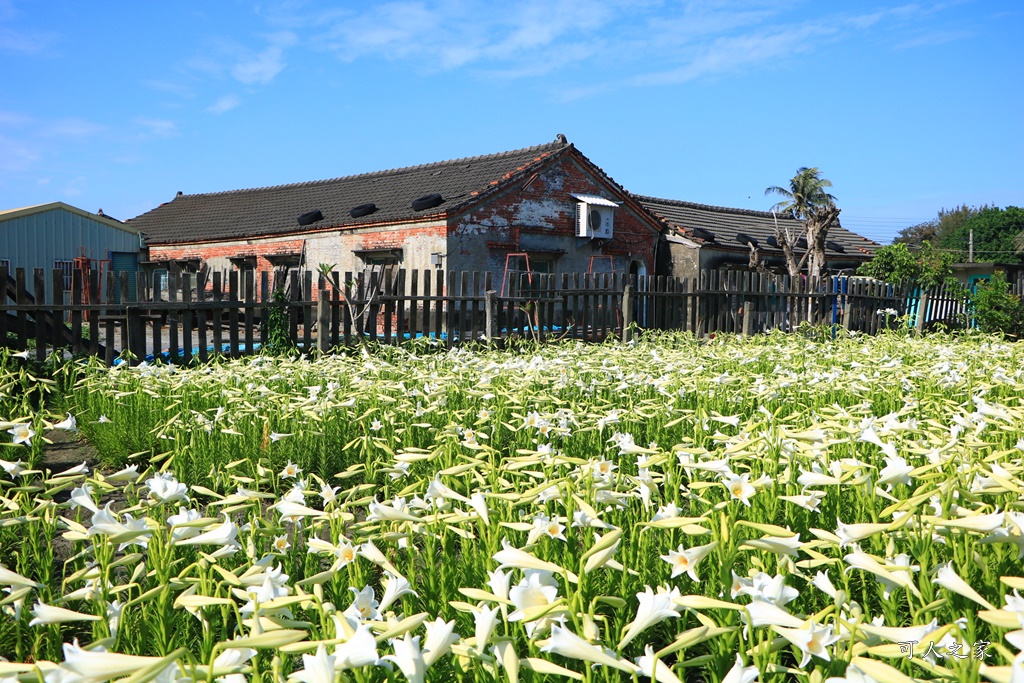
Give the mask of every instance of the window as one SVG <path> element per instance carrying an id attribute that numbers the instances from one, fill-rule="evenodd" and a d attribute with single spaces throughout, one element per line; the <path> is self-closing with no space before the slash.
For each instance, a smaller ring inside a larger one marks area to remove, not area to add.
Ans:
<path id="1" fill-rule="evenodd" d="M 72 275 L 74 268 L 74 262 L 71 260 L 54 260 L 54 269 L 58 269 L 62 271 L 63 277 L 63 286 L 65 290 L 69 290 L 72 285 Z"/>
<path id="2" fill-rule="evenodd" d="M 364 269 L 373 273 L 379 273 L 383 280 L 389 272 L 394 282 L 402 260 L 402 249 L 380 249 L 376 250 L 358 250 L 353 253 L 361 260 Z"/>

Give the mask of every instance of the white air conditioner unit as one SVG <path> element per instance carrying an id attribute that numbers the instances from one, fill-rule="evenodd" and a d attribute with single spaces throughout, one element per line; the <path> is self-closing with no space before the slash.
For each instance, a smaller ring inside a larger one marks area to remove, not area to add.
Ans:
<path id="1" fill-rule="evenodd" d="M 613 238 L 614 218 L 614 212 L 618 204 L 597 196 L 587 195 L 573 195 L 577 200 L 577 237 L 586 238 L 609 239 Z"/>

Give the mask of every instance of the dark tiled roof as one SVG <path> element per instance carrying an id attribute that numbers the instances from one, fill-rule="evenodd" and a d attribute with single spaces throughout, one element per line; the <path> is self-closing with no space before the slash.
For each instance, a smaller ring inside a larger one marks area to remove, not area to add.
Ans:
<path id="1" fill-rule="evenodd" d="M 573 147 L 568 142 L 556 141 L 551 143 L 513 151 L 304 183 L 204 194 L 183 195 L 129 221 L 130 226 L 146 234 L 148 244 L 159 244 L 242 238 L 329 228 L 393 222 L 451 213 L 544 164 L 556 154 Z M 445 200 L 437 207 L 415 212 L 411 206 L 413 199 L 439 193 Z M 365 217 L 353 218 L 349 215 L 350 208 L 369 203 L 375 204 L 379 210 Z M 298 225 L 297 216 L 319 209 L 324 218 L 306 227 Z"/>
<path id="2" fill-rule="evenodd" d="M 675 200 L 633 195 L 639 203 L 682 235 L 707 243 L 694 228 L 709 231 L 715 237 L 711 244 L 747 250 L 747 245 L 738 238 L 742 235 L 755 239 L 761 249 L 767 252 L 782 252 L 768 244 L 768 237 L 774 237 L 775 219 L 770 212 L 720 207 Z M 839 226 L 833 226 L 828 230 L 826 256 L 830 258 L 869 258 L 881 245 Z M 793 234 L 803 235 L 802 224 L 794 219 L 779 216 L 778 221 L 780 225 L 791 224 Z M 842 251 L 836 250 L 835 246 L 841 247 Z"/>

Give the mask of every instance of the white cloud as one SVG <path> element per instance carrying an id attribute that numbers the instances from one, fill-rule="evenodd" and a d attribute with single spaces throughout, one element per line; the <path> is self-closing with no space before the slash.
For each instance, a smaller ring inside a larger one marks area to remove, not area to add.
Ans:
<path id="1" fill-rule="evenodd" d="M 176 124 L 172 121 L 164 119 L 139 117 L 134 122 L 145 130 L 143 138 L 167 138 L 176 137 L 181 134 Z"/>
<path id="2" fill-rule="evenodd" d="M 35 164 L 42 156 L 40 150 L 20 139 L 13 139 L 0 135 L 0 171 L 7 172 L 23 172 Z"/>
<path id="3" fill-rule="evenodd" d="M 221 114 L 233 109 L 241 104 L 241 99 L 235 95 L 230 94 L 219 97 L 211 106 L 207 108 L 208 113 Z"/>
<path id="4" fill-rule="evenodd" d="M 39 136 L 46 137 L 73 138 L 82 139 L 92 137 L 106 130 L 106 126 L 90 121 L 76 117 L 68 117 L 57 120 L 45 125 L 39 132 Z"/>
<path id="5" fill-rule="evenodd" d="M 271 82 L 286 66 L 284 59 L 286 49 L 294 45 L 297 41 L 297 37 L 292 32 L 281 32 L 269 36 L 270 45 L 259 53 L 245 55 L 231 68 L 231 76 L 243 84 L 256 84 L 265 85 Z"/>
<path id="6" fill-rule="evenodd" d="M 820 41 L 835 34 L 837 29 L 815 24 L 809 24 L 801 26 L 786 27 L 770 32 L 762 32 L 738 36 L 718 38 L 700 49 L 694 57 L 686 63 L 674 69 L 638 77 L 633 81 L 638 85 L 661 85 L 682 83 L 706 76 L 739 71 L 769 64 L 794 54 L 812 50 Z"/>
<path id="7" fill-rule="evenodd" d="M 53 32 L 23 31 L 0 26 L 0 50 L 28 55 L 36 55 L 46 53 L 56 41 L 57 37 Z"/>
<path id="8" fill-rule="evenodd" d="M 975 33 L 965 30 L 938 30 L 936 31 L 926 32 L 897 44 L 895 49 L 911 49 L 915 48 L 936 46 L 972 37 Z"/>

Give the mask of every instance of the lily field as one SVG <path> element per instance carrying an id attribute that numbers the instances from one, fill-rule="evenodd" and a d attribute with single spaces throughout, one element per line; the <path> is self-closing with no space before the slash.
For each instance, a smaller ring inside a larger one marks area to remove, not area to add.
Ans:
<path id="1" fill-rule="evenodd" d="M 261 356 L 203 366 L 56 364 L 48 372 L 0 348 L 0 683 L 213 682 L 523 681 L 898 682 L 921 680 L 1024 682 L 1024 346 L 981 335 L 829 338 L 778 334 L 702 341 L 683 334 L 652 336 L 627 344 L 555 344 L 510 350 L 379 348 L 310 359 Z M 61 432 L 78 432 L 98 449 L 99 463 L 49 465 L 47 443 Z"/>

